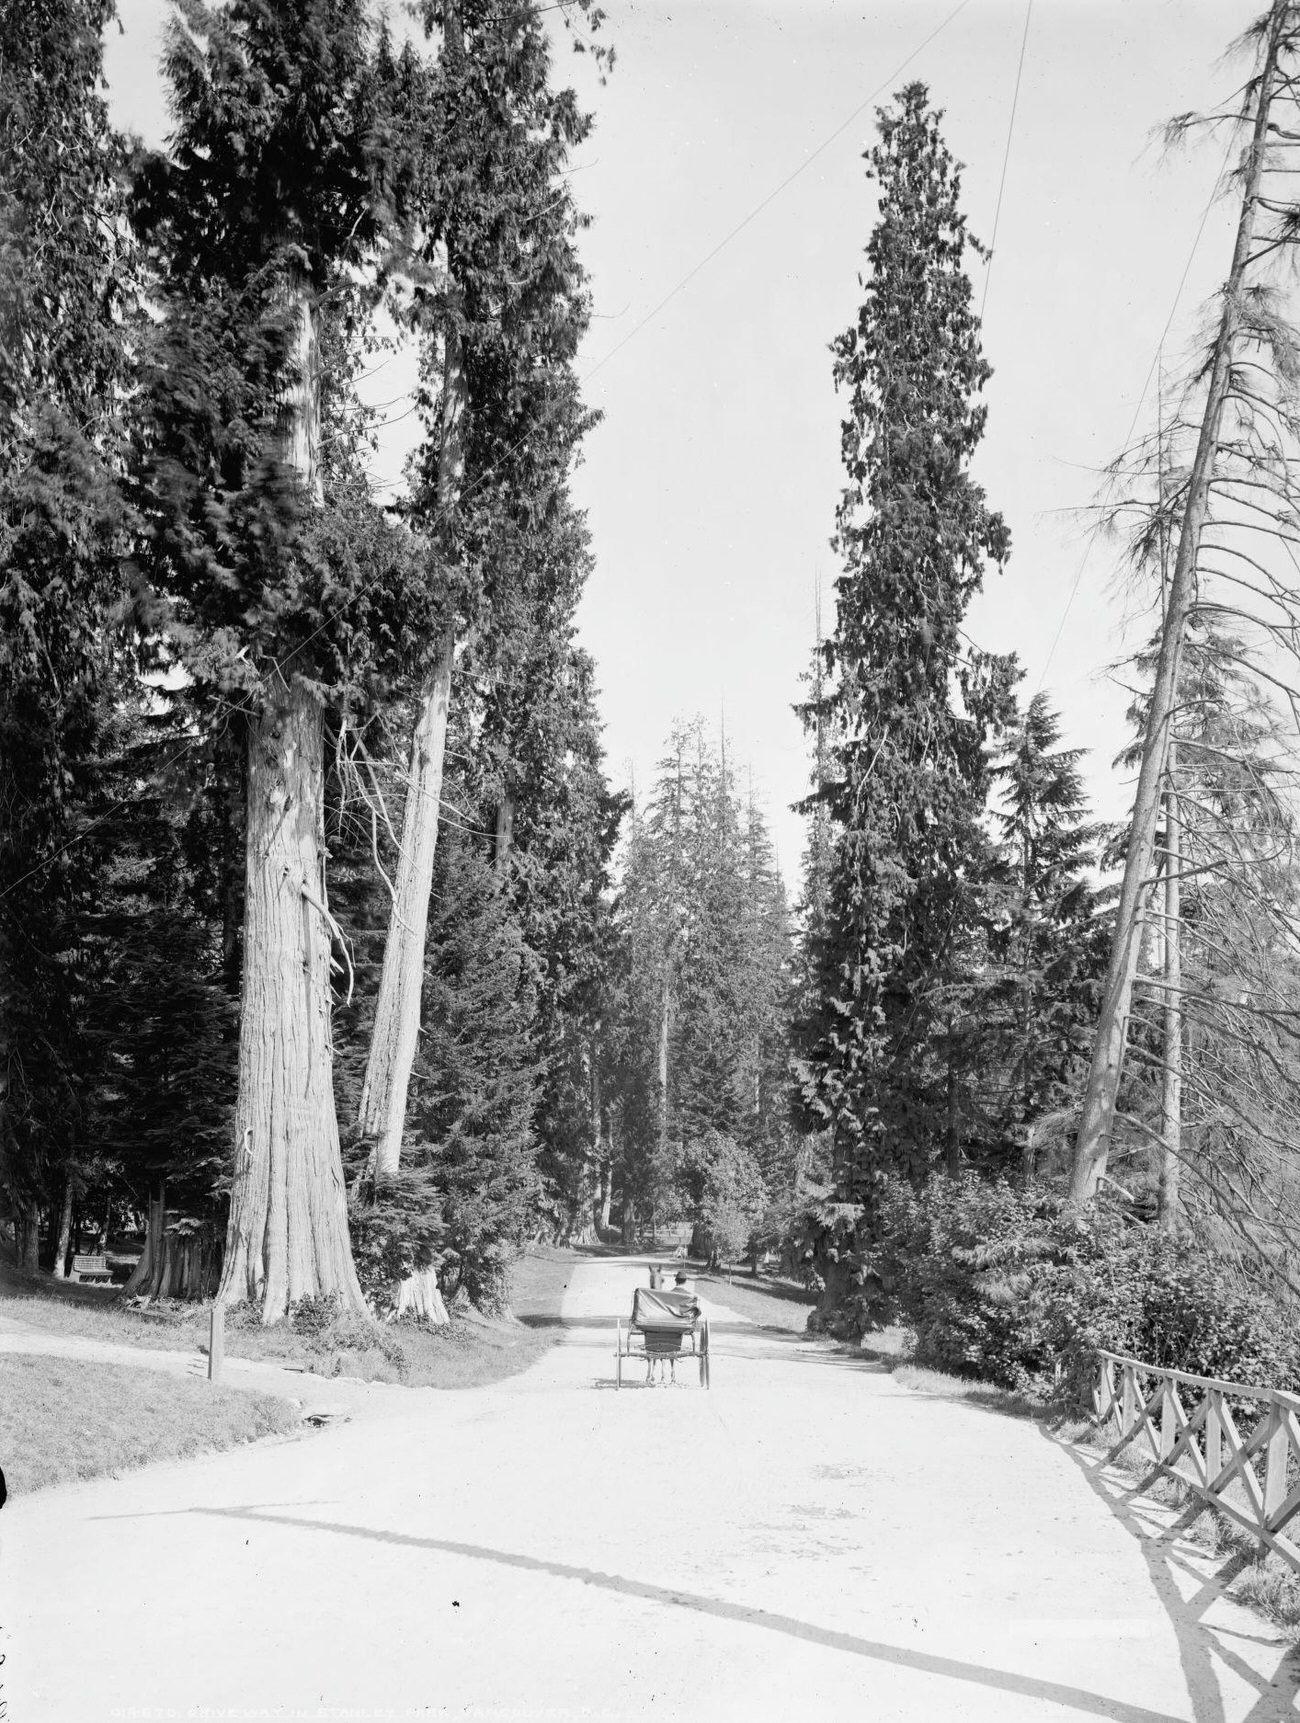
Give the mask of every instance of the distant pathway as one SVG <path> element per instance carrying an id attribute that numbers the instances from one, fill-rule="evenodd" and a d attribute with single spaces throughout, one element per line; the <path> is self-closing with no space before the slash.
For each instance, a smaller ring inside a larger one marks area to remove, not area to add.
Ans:
<path id="1" fill-rule="evenodd" d="M 781 1720 L 831 1715 L 877 1723 L 1041 1722 L 1106 1717 L 1126 1723 L 1263 1723 L 1299 1715 L 1285 1647 L 1256 1617 L 1221 1600 L 1195 1552 L 1134 1537 L 1105 1484 L 1032 1425 L 909 1392 L 850 1356 L 715 1311 L 713 1392 L 701 1392 L 687 1368 L 677 1389 L 613 1391 L 613 1329 L 645 1267 L 616 1259 L 577 1264 L 563 1307 L 566 1340 L 522 1375 L 483 1390 L 387 1396 L 389 1412 L 297 1442 L 234 1452 L 12 1502 L 0 1518 L 5 1696 L 13 1723 L 75 1723 L 152 1716 Z"/>

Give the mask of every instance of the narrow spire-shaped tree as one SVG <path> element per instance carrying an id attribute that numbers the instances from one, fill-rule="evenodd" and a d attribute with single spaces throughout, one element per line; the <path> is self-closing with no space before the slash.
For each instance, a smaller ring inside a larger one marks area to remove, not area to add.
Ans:
<path id="1" fill-rule="evenodd" d="M 860 316 L 834 344 L 836 384 L 849 396 L 841 447 L 848 480 L 838 509 L 836 545 L 845 567 L 837 582 L 836 626 L 825 650 L 832 681 L 822 700 L 828 774 L 819 791 L 834 824 L 827 917 L 818 955 L 818 1000 L 803 1070 L 801 1125 L 833 1133 L 835 1196 L 860 1214 L 879 1168 L 925 1170 L 944 1131 L 943 1082 L 932 1053 L 939 984 L 966 910 L 962 861 L 971 849 L 987 786 L 984 734 L 1005 703 L 1009 666 L 965 653 L 959 626 L 988 560 L 1004 560 L 1008 531 L 968 472 L 987 417 L 978 397 L 988 376 L 964 260 L 971 240 L 959 205 L 960 177 L 924 85 L 914 82 L 879 116 L 879 140 L 866 157 L 879 189 L 879 216 L 866 252 L 869 269 Z M 964 711 L 951 698 L 954 682 L 962 688 Z"/>

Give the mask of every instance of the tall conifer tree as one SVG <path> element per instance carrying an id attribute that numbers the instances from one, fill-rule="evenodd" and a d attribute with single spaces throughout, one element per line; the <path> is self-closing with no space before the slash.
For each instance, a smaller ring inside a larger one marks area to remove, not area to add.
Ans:
<path id="1" fill-rule="evenodd" d="M 139 218 L 155 271 L 150 291 L 160 318 L 148 341 L 142 379 L 148 411 L 139 464 L 155 631 L 165 635 L 217 725 L 239 722 L 247 739 L 244 957 L 234 1175 L 221 1297 L 256 1301 L 269 1322 L 302 1297 L 333 1293 L 357 1310 L 364 1306 L 351 1258 L 331 1074 L 331 946 L 336 926 L 328 911 L 323 826 L 325 716 L 365 703 L 377 674 L 394 675 L 428 618 L 405 538 L 372 507 L 349 451 L 351 346 L 344 336 L 366 310 L 358 285 L 387 237 L 388 71 L 360 0 L 241 0 L 219 8 L 182 0 L 163 55 L 177 121 L 169 154 L 150 161 L 139 183 Z"/>
<path id="2" fill-rule="evenodd" d="M 84 1056 L 75 997 L 81 984 L 79 916 L 86 890 L 85 856 L 73 843 L 72 804 L 86 789 L 86 768 L 98 749 L 101 703 L 115 673 L 106 621 L 119 589 L 120 499 L 117 483 L 124 360 L 120 303 L 124 251 L 117 175 L 122 153 L 108 122 L 102 87 L 102 34 L 114 11 L 110 0 L 38 0 L 34 5 L 0 7 L 0 809 L 0 1212 L 12 1213 L 21 1258 L 35 1267 L 37 1217 L 74 1150 L 83 1105 L 76 1074 Z"/>
<path id="3" fill-rule="evenodd" d="M 945 1131 L 944 1084 L 934 1052 L 945 967 L 970 906 L 964 876 L 987 786 L 986 731 L 1006 711 L 1010 664 L 969 654 L 961 637 L 961 618 L 988 562 L 1006 558 L 1009 534 L 968 471 L 987 418 L 978 398 L 988 376 L 964 261 L 972 241 L 959 206 L 960 171 L 943 141 L 925 86 L 914 82 L 879 117 L 879 140 L 866 157 L 879 189 L 879 215 L 866 252 L 869 272 L 858 320 L 834 343 L 836 383 L 849 397 L 841 444 L 848 481 L 838 508 L 836 546 L 842 559 L 835 628 L 825 650 L 829 684 L 820 703 L 828 772 L 818 794 L 831 814 L 834 850 L 818 969 L 818 996 L 803 1061 L 801 1124 L 833 1132 L 836 1195 L 860 1214 L 878 1169 L 892 1166 L 918 1175 L 928 1166 Z"/>

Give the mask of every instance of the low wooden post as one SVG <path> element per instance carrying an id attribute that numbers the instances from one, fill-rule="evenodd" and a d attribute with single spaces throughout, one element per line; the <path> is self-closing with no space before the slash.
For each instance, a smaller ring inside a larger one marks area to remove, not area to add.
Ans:
<path id="1" fill-rule="evenodd" d="M 1118 1401 L 1116 1388 L 1114 1360 L 1103 1357 L 1101 1364 L 1100 1380 L 1097 1391 L 1097 1415 L 1108 1425 L 1115 1426 L 1118 1422 Z"/>
<path id="2" fill-rule="evenodd" d="M 1266 1520 L 1271 1519 L 1283 1502 L 1287 1493 L 1287 1475 L 1290 1441 L 1282 1408 L 1274 1404 L 1271 1408 L 1271 1430 L 1267 1442 L 1264 1493 L 1264 1511 Z"/>
<path id="3" fill-rule="evenodd" d="M 1221 1446 L 1222 1428 L 1222 1395 L 1219 1390 L 1207 1390 L 1207 1410 L 1205 1428 L 1206 1486 L 1212 1488 L 1222 1468 Z"/>
<path id="4" fill-rule="evenodd" d="M 208 1380 L 214 1383 L 219 1383 L 224 1356 L 224 1304 L 219 1301 L 214 1301 L 210 1313 L 210 1328 L 208 1358 Z"/>
<path id="5" fill-rule="evenodd" d="M 1136 1424 L 1138 1395 L 1135 1368 L 1125 1364 L 1122 1368 L 1122 1383 L 1121 1434 L 1127 1435 Z"/>
<path id="6" fill-rule="evenodd" d="M 1172 1381 L 1166 1377 L 1163 1381 L 1161 1403 L 1159 1447 L 1159 1456 L 1162 1460 L 1167 1458 L 1172 1451 L 1176 1438 L 1176 1432 L 1173 1397 L 1175 1391 Z"/>

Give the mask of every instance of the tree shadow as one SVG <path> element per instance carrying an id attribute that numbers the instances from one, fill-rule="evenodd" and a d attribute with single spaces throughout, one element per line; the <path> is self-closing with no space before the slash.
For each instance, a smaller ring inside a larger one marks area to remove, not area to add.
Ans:
<path id="1" fill-rule="evenodd" d="M 916 1674 L 944 1678 L 976 1687 L 1031 1699 L 1116 1723 L 1182 1723 L 1177 1713 L 1158 1711 L 1074 1686 L 926 1652 L 823 1627 L 803 1619 L 685 1590 L 544 1558 L 450 1539 L 421 1536 L 289 1514 L 255 1504 L 225 1507 L 198 1506 L 162 1511 L 166 1516 L 191 1514 L 261 1524 L 272 1524 L 489 1563 L 524 1572 L 576 1582 L 619 1595 L 757 1629 Z M 97 1515 L 101 1519 L 138 1519 L 163 1515 Z"/>
<path id="2" fill-rule="evenodd" d="M 726 1292 L 734 1287 L 741 1292 L 750 1291 L 760 1293 L 764 1296 L 796 1304 L 811 1312 L 816 1306 L 816 1299 L 806 1290 L 792 1283 L 761 1275 L 755 1277 L 745 1273 L 736 1277 L 734 1281 L 728 1281 L 709 1271 L 697 1276 L 698 1283 L 712 1288 L 719 1303 L 726 1303 Z"/>
<path id="3" fill-rule="evenodd" d="M 1292 1647 L 1284 1644 L 1271 1676 L 1255 1670 L 1224 1640 L 1249 1639 L 1258 1644 L 1278 1643 L 1209 1624 L 1204 1618 L 1212 1605 L 1222 1600 L 1231 1602 L 1225 1587 L 1249 1564 L 1249 1556 L 1230 1557 L 1208 1581 L 1180 1549 L 1178 1541 L 1207 1507 L 1194 1501 L 1171 1522 L 1154 1530 L 1156 1518 L 1145 1518 L 1132 1505 L 1140 1498 L 1140 1488 L 1120 1489 L 1110 1483 L 1105 1459 L 1053 1436 L 1045 1427 L 1041 1433 L 1073 1461 L 1091 1490 L 1135 1540 L 1143 1556 L 1155 1592 L 1174 1629 L 1195 1723 L 1225 1723 L 1225 1713 L 1214 1656 L 1259 1696 L 1239 1723 L 1269 1723 L 1295 1714 L 1293 1701 L 1300 1690 L 1300 1673 L 1294 1665 Z M 1174 1576 L 1180 1573 L 1194 1580 L 1197 1590 L 1185 1598 Z"/>

